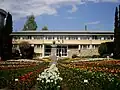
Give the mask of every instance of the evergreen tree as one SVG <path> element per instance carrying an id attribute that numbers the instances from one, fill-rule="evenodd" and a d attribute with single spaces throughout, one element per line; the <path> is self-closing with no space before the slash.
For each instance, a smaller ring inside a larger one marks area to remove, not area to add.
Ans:
<path id="1" fill-rule="evenodd" d="M 10 34 L 12 33 L 13 27 L 12 28 L 13 24 L 12 19 L 12 15 L 8 12 L 5 25 L 3 33 L 4 37 L 3 35 L 3 39 L 2 43 L 3 43 L 2 47 L 3 55 L 2 54 L 3 58 L 2 56 L 3 60 L 5 60 L 10 59 L 12 55 L 12 36 Z"/>
<path id="2" fill-rule="evenodd" d="M 6 20 L 5 28 L 4 33 L 7 34 L 7 35 L 12 33 L 13 27 L 12 16 L 8 11 L 8 14 Z"/>
<path id="3" fill-rule="evenodd" d="M 119 31 L 120 29 L 120 4 L 119 6 Z"/>
<path id="4" fill-rule="evenodd" d="M 113 52 L 114 58 L 118 59 L 116 58 L 120 58 L 120 39 L 119 41 L 120 38 L 120 34 L 119 25 L 119 21 L 118 17 L 119 19 L 118 14 L 118 8 L 116 6 L 115 17 L 114 30 L 114 54 Z"/>
<path id="5" fill-rule="evenodd" d="M 38 29 L 37 28 L 37 26 L 34 15 L 32 15 L 28 17 L 23 29 L 23 31 L 34 30 Z"/>
<path id="6" fill-rule="evenodd" d="M 48 28 L 49 27 L 45 26 L 41 29 L 44 30 L 48 30 Z"/>

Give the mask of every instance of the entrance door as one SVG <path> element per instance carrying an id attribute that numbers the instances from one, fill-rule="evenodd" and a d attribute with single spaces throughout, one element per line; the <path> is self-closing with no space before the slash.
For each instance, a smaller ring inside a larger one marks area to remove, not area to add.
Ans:
<path id="1" fill-rule="evenodd" d="M 67 46 L 57 46 L 57 56 L 62 57 L 63 56 L 67 56 Z"/>

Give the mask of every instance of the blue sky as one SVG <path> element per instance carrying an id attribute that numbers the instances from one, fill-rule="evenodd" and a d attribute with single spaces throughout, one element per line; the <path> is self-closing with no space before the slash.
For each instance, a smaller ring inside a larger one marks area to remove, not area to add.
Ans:
<path id="1" fill-rule="evenodd" d="M 19 31 L 22 29 L 28 15 L 33 14 L 35 15 L 38 28 L 37 30 L 40 31 L 43 26 L 47 25 L 49 30 L 80 30 L 84 31 L 84 26 L 87 25 L 88 27 L 88 31 L 90 30 L 94 30 L 98 31 L 103 30 L 113 31 L 114 25 L 114 17 L 115 7 L 119 5 L 120 4 L 120 0 L 85 0 L 63 0 L 30 0 L 34 2 L 24 2 L 25 4 L 24 6 L 23 4 L 24 3 L 19 1 L 19 5 L 20 3 L 23 5 L 24 8 L 23 8 L 17 4 L 18 2 L 14 3 L 12 7 L 11 6 L 9 7 L 4 6 L 3 9 L 7 10 L 12 13 L 14 21 L 13 20 L 14 26 L 14 31 Z M 33 9 L 33 4 L 38 7 Z M 9 2 L 7 2 L 8 6 L 12 4 Z M 28 7 L 26 6 L 25 5 L 28 5 Z M 40 3 L 42 4 L 37 4 Z M 46 5 L 45 7 L 43 6 Z M 11 0 L 13 1 L 15 0 Z M 46 3 L 47 1 L 47 5 Z M 31 5 L 32 3 L 32 7 Z M 18 8 L 15 8 L 16 7 Z"/>

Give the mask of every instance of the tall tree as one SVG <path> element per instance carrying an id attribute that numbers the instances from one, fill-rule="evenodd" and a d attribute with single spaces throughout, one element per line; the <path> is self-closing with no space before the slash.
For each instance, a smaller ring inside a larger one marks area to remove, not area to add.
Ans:
<path id="1" fill-rule="evenodd" d="M 120 37 L 120 33 L 119 26 L 119 21 L 118 12 L 118 8 L 116 6 L 115 17 L 114 30 L 114 54 L 113 52 L 114 58 L 118 59 L 116 58 L 120 58 L 120 39 L 119 41 Z"/>
<path id="2" fill-rule="evenodd" d="M 119 6 L 119 27 L 118 25 L 120 31 L 120 4 Z"/>
<path id="3" fill-rule="evenodd" d="M 23 31 L 34 30 L 34 32 L 37 28 L 37 26 L 34 15 L 30 15 L 27 19 L 27 20 L 24 26 Z"/>
<path id="4" fill-rule="evenodd" d="M 3 35 L 3 42 L 2 40 L 3 46 L 2 45 L 3 55 L 3 59 L 6 60 L 11 58 L 12 54 L 12 36 L 10 34 L 12 33 L 13 27 L 12 28 L 13 24 L 12 19 L 12 15 L 8 12 L 5 25 L 3 33 L 4 37 Z"/>
<path id="5" fill-rule="evenodd" d="M 48 28 L 49 27 L 45 26 L 41 29 L 44 30 L 48 30 Z"/>
<path id="6" fill-rule="evenodd" d="M 11 34 L 13 29 L 13 27 L 12 16 L 8 11 L 8 14 L 6 20 L 4 33 L 7 34 Z"/>

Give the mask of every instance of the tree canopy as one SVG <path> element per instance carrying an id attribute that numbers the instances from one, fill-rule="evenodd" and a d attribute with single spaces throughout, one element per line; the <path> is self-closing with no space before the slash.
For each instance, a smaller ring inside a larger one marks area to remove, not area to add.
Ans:
<path id="1" fill-rule="evenodd" d="M 24 25 L 23 31 L 34 30 L 38 29 L 37 28 L 37 26 L 34 15 L 29 15 L 31 16 L 28 16 L 26 23 Z"/>
<path id="2" fill-rule="evenodd" d="M 41 29 L 44 30 L 48 30 L 48 28 L 49 27 L 45 26 Z"/>
<path id="3" fill-rule="evenodd" d="M 19 44 L 19 48 L 22 55 L 22 58 L 31 59 L 33 58 L 34 51 L 34 47 L 31 46 L 29 42 L 25 41 L 23 41 Z"/>

